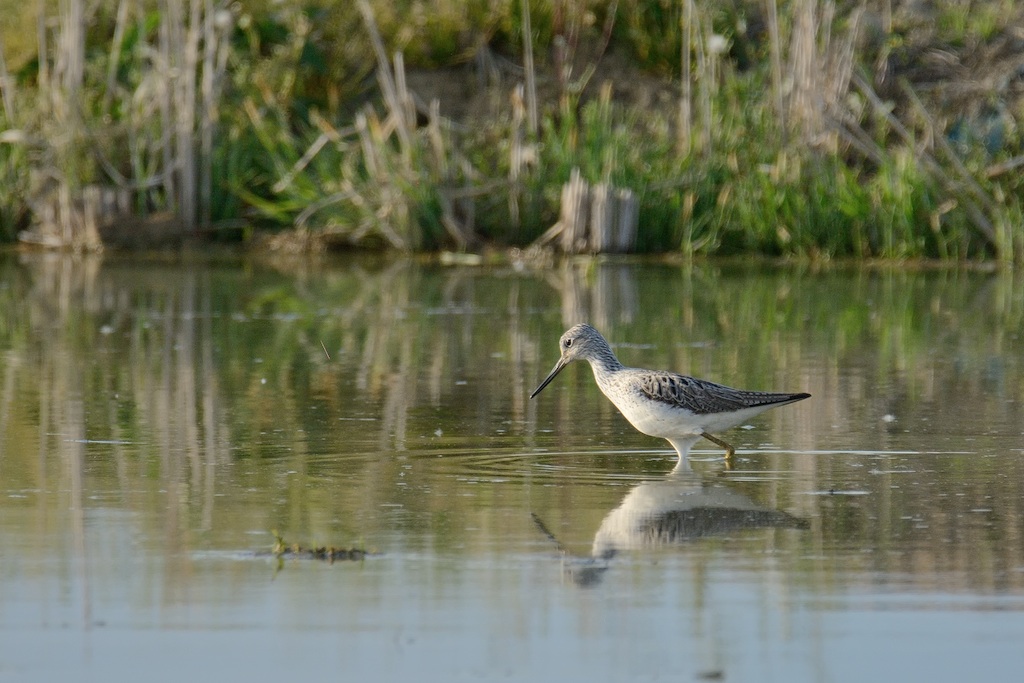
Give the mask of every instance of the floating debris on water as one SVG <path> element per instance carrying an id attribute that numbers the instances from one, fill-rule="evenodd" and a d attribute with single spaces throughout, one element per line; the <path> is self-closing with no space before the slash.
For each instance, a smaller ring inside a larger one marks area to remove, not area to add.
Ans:
<path id="1" fill-rule="evenodd" d="M 360 561 L 369 556 L 377 554 L 354 546 L 348 548 L 329 546 L 303 546 L 298 543 L 287 543 L 276 530 L 272 532 L 276 541 L 270 553 L 279 560 L 290 559 L 309 559 L 326 561 L 332 563 L 336 561 Z"/>

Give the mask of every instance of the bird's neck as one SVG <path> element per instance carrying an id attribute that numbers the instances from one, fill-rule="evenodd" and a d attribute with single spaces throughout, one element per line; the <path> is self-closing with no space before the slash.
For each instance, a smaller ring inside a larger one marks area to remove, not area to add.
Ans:
<path id="1" fill-rule="evenodd" d="M 600 383 L 602 379 L 608 377 L 614 373 L 624 368 L 623 364 L 621 363 L 610 349 L 606 349 L 588 358 L 596 380 Z"/>

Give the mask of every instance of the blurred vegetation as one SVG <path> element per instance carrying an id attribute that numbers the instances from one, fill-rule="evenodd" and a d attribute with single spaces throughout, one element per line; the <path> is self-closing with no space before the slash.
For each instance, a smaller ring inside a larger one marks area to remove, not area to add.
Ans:
<path id="1" fill-rule="evenodd" d="M 88 187 L 114 187 L 131 196 L 127 231 L 162 211 L 179 217 L 176 236 L 238 241 L 266 232 L 301 236 L 320 246 L 356 245 L 404 250 L 479 249 L 485 245 L 527 246 L 558 220 L 561 186 L 575 167 L 588 182 L 631 188 L 640 199 L 637 251 L 863 258 L 1024 259 L 1024 154 L 1019 123 L 1024 117 L 1024 50 L 1017 32 L 1024 10 L 1009 0 L 940 3 L 699 0 L 422 1 L 336 3 L 325 0 L 268 0 L 217 7 L 193 0 L 85 2 L 69 0 L 43 19 L 24 9 L 4 15 L 4 102 L 0 127 L 0 238 L 14 240 L 49 210 L 57 217 L 59 244 L 87 248 L 96 241 L 66 237 L 88 221 L 72 219 Z M 100 225 L 102 242 L 117 241 Z"/>

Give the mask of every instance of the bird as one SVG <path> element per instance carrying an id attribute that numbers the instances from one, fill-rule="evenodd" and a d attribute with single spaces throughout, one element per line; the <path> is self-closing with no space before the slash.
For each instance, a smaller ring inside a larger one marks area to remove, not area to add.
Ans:
<path id="1" fill-rule="evenodd" d="M 647 435 L 667 439 L 682 460 L 686 457 L 691 446 L 702 436 L 725 450 L 725 460 L 730 463 L 735 454 L 735 447 L 714 434 L 738 425 L 767 410 L 810 398 L 809 392 L 788 393 L 738 390 L 713 382 L 673 372 L 626 367 L 620 362 L 603 336 L 591 325 L 583 323 L 569 328 L 559 339 L 560 356 L 553 369 L 529 397 L 534 398 L 569 364 L 577 360 L 585 360 L 589 362 L 599 389 L 637 430 Z"/>

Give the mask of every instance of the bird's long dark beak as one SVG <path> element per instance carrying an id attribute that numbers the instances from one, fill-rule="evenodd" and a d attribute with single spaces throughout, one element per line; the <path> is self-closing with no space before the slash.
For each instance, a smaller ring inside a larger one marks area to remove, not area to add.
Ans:
<path id="1" fill-rule="evenodd" d="M 550 373 L 541 383 L 534 392 L 530 395 L 530 400 L 538 394 L 564 369 L 568 363 L 561 358 L 560 358 L 555 365 L 553 369 Z"/>

